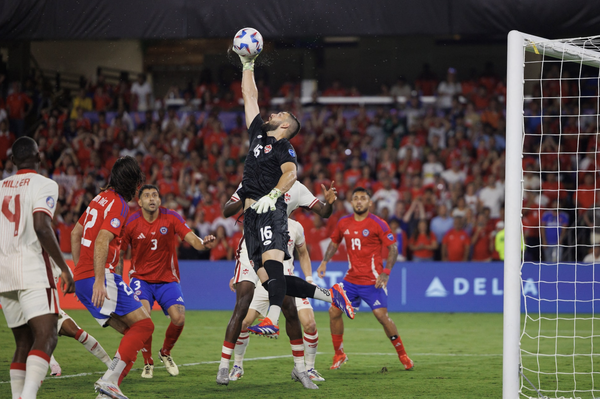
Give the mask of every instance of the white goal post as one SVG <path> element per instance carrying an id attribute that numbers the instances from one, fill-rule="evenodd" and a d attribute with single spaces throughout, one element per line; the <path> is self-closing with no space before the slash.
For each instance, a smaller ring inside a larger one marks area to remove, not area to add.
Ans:
<path id="1" fill-rule="evenodd" d="M 562 262 L 560 254 L 555 261 L 548 261 L 541 244 L 534 249 L 539 252 L 539 260 L 531 266 L 539 268 L 539 277 L 531 280 L 540 293 L 540 298 L 524 295 L 522 289 L 528 281 L 522 280 L 526 243 L 523 247 L 524 226 L 523 221 L 524 180 L 523 159 L 525 142 L 527 138 L 525 109 L 528 101 L 557 101 L 558 115 L 547 115 L 559 120 L 557 131 L 545 131 L 544 110 L 539 113 L 541 131 L 531 135 L 541 143 L 547 138 L 558 141 L 555 157 L 561 156 L 561 142 L 564 138 L 561 119 L 567 112 L 560 107 L 566 97 L 562 90 L 563 81 L 570 80 L 577 89 L 567 98 L 582 103 L 575 95 L 582 97 L 582 83 L 588 75 L 580 75 L 585 66 L 600 68 L 599 38 L 550 40 L 512 30 L 508 36 L 507 63 L 506 129 L 505 236 L 503 348 L 503 398 L 600 397 L 600 328 L 595 334 L 594 327 L 600 325 L 594 314 L 594 305 L 600 305 L 600 274 L 593 274 L 597 265 L 583 266 L 577 255 Z M 549 83 L 548 72 L 552 67 L 561 69 L 558 77 L 553 79 L 558 82 L 560 95 L 545 97 L 543 86 Z M 583 153 L 563 153 L 572 158 L 576 171 L 569 171 L 575 176 L 576 182 L 571 190 L 574 196 L 580 186 L 579 160 Z M 542 212 L 570 210 L 576 216 L 587 210 L 581 208 L 562 208 L 559 204 L 552 210 L 549 205 L 539 205 L 539 222 Z M 577 289 L 581 284 L 591 283 L 591 300 L 579 299 Z M 575 289 L 575 299 L 564 299 L 559 292 L 569 282 Z M 556 296 L 549 299 L 542 298 L 543 284 L 555 284 Z M 594 278 L 590 281 L 579 281 L 577 275 L 585 267 L 591 267 Z M 600 119 L 600 101 L 594 111 L 584 116 L 578 107 L 579 114 L 572 117 L 579 120 L 584 117 Z M 566 336 L 558 330 L 561 323 L 573 323 L 572 335 Z M 590 232 L 584 226 L 572 221 L 569 230 L 577 238 L 577 230 Z M 551 266 L 556 273 L 555 281 L 546 281 L 546 272 L 541 268 Z M 542 301 L 556 307 L 556 314 L 548 316 L 543 311 Z M 575 282 L 564 281 L 563 270 L 558 268 L 575 271 Z M 538 84 L 542 91 L 532 95 L 526 92 L 527 84 Z M 575 70 L 579 65 L 580 77 L 563 74 L 563 66 Z M 576 239 L 569 244 L 574 253 L 585 244 Z M 530 347 L 534 347 L 533 340 L 537 339 L 537 352 L 522 348 L 524 338 Z M 539 170 L 539 175 L 556 174 L 560 180 L 562 171 Z M 527 330 L 527 320 L 537 323 L 535 335 Z M 529 319 L 527 312 L 527 302 L 538 304 Z M 595 164 L 594 185 L 600 182 L 599 166 Z M 564 305 L 573 302 L 574 315 L 570 316 Z M 577 357 L 586 358 L 588 363 L 582 370 Z M 556 324 L 556 331 L 543 330 L 550 322 Z M 538 368 L 523 370 L 524 360 Z M 572 340 L 572 353 L 566 353 L 571 341 L 562 346 L 563 340 Z M 541 158 L 545 155 L 541 149 L 533 157 Z M 569 360 L 568 367 L 563 367 L 563 357 Z M 520 314 L 522 303 L 525 308 L 525 315 Z M 559 255 L 562 245 L 560 240 L 557 246 Z M 587 353 L 583 353 L 582 342 L 586 345 Z M 543 190 L 539 187 L 537 195 L 542 196 Z M 600 222 L 593 219 L 596 230 Z M 582 308 L 585 314 L 577 318 Z M 600 83 L 600 72 L 595 77 Z M 587 323 L 584 332 L 581 323 Z M 532 73 L 538 73 L 537 77 L 531 78 Z M 526 79 L 526 67 L 530 73 Z M 596 121 L 596 137 L 599 125 Z M 576 132 L 570 135 L 575 137 L 580 133 Z M 584 101 L 592 101 L 589 96 Z M 528 64 L 528 59 L 535 60 Z"/>

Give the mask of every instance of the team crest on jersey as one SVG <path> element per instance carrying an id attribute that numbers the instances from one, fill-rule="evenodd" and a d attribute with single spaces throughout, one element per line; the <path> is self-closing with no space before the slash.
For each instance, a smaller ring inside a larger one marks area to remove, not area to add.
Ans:
<path id="1" fill-rule="evenodd" d="M 114 218 L 110 221 L 110 225 L 114 228 L 116 228 L 120 227 L 121 222 L 120 221 L 118 218 Z"/>
<path id="2" fill-rule="evenodd" d="M 291 156 L 294 157 L 296 156 L 295 151 L 293 149 L 289 149 L 288 151 Z"/>
<path id="3" fill-rule="evenodd" d="M 368 229 L 364 229 L 362 233 L 364 237 L 368 237 L 370 233 Z"/>
<path id="4" fill-rule="evenodd" d="M 392 233 L 388 234 L 387 238 L 390 240 L 393 240 L 394 238 L 394 237 Z"/>
<path id="5" fill-rule="evenodd" d="M 48 198 L 47 196 L 46 202 L 47 206 L 52 209 L 55 205 L 55 201 L 50 195 Z"/>
<path id="6" fill-rule="evenodd" d="M 141 295 L 141 291 L 140 290 L 136 290 L 135 293 L 135 295 L 139 295 L 137 296 Z"/>
<path id="7" fill-rule="evenodd" d="M 249 271 L 249 270 L 248 268 L 244 268 L 242 271 L 243 276 L 244 275 L 248 275 Z"/>
<path id="8" fill-rule="evenodd" d="M 134 296 L 133 296 L 135 300 L 139 302 L 140 301 L 138 295 L 134 294 Z"/>
<path id="9" fill-rule="evenodd" d="M 264 149 L 265 154 L 270 152 L 272 149 L 272 145 L 268 144 L 270 145 L 267 145 Z"/>
<path id="10" fill-rule="evenodd" d="M 167 227 L 163 227 L 165 226 L 161 227 L 159 231 L 160 231 L 160 233 L 164 235 L 167 234 L 168 230 Z"/>

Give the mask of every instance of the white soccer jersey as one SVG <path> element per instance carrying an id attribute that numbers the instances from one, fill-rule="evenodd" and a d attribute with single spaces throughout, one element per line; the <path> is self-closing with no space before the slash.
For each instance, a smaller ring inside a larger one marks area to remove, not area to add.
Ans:
<path id="1" fill-rule="evenodd" d="M 284 194 L 284 198 L 287 205 L 287 212 L 288 216 L 295 210 L 300 207 L 312 208 L 319 200 L 312 194 L 309 189 L 297 180 L 290 189 L 289 191 Z M 241 199 L 237 193 L 242 186 L 241 182 L 235 193 L 231 196 L 230 201 L 236 202 Z"/>
<path id="2" fill-rule="evenodd" d="M 290 237 L 288 243 L 288 252 L 292 258 L 283 262 L 285 273 L 289 275 L 294 275 L 294 249 L 297 247 L 301 247 L 305 244 L 305 240 L 304 231 L 302 225 L 298 222 L 292 219 L 288 219 L 288 232 Z"/>
<path id="3" fill-rule="evenodd" d="M 45 212 L 52 218 L 54 214 L 58 198 L 58 187 L 57 183 L 30 170 L 20 170 L 17 174 L 0 181 L 0 201 L 1 205 L 0 226 L 0 293 L 18 290 L 54 287 L 53 277 L 48 255 L 43 250 L 34 229 L 33 216 L 34 212 Z"/>

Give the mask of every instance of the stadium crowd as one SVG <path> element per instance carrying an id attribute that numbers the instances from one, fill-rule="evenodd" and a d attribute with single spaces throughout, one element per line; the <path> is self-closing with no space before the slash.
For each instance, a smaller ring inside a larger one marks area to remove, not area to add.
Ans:
<path id="1" fill-rule="evenodd" d="M 373 212 L 389 222 L 398 239 L 401 257 L 410 260 L 488 261 L 500 259 L 503 247 L 504 200 L 505 158 L 505 81 L 488 65 L 483 73 L 459 82 L 456 69 L 449 68 L 441 80 L 426 66 L 413 83 L 400 76 L 395 84 L 381 87 L 380 96 L 404 97 L 406 101 L 380 106 L 322 105 L 316 95 L 311 103 L 301 104 L 299 83 L 287 82 L 272 93 L 286 99 L 278 108 L 295 113 L 303 122 L 302 132 L 291 141 L 298 153 L 299 180 L 320 197 L 322 184 L 329 186 L 333 180 L 339 195 L 334 214 L 327 221 L 300 209 L 292 216 L 304 226 L 312 260 L 321 260 L 331 231 L 340 217 L 352 211 L 346 195 L 359 185 L 372 192 Z M 132 83 L 125 79 L 110 85 L 100 72 L 94 82 L 83 81 L 79 92 L 52 93 L 40 76 L 31 76 L 23 87 L 17 82 L 10 82 L 0 97 L 0 169 L 4 178 L 17 172 L 9 157 L 13 140 L 24 133 L 36 138 L 43 156 L 43 172 L 60 184 L 60 208 L 55 221 L 62 251 L 70 254 L 70 231 L 95 194 L 106 184 L 111 167 L 120 156 L 135 156 L 145 173 L 147 182 L 159 186 L 164 206 L 180 213 L 200 236 L 215 234 L 219 244 L 208 253 L 199 254 L 185 243 L 180 244 L 180 258 L 233 259 L 242 231 L 234 218 L 223 219 L 221 210 L 241 181 L 248 142 L 240 101 L 240 81 L 223 87 L 206 77 L 184 89 L 171 87 L 164 97 L 156 96 L 143 74 Z M 532 100 L 526 103 L 524 154 L 524 236 L 526 260 L 582 260 L 600 241 L 600 196 L 595 195 L 598 181 L 597 111 L 598 78 L 582 81 L 566 80 L 557 68 L 548 68 L 543 84 L 534 86 Z M 358 96 L 358 90 L 336 81 L 322 91 L 321 96 Z M 272 111 L 270 89 L 264 80 L 258 79 L 262 117 Z M 585 244 L 579 252 L 564 250 L 569 241 Z M 564 98 L 578 90 L 590 101 Z M 343 247 L 333 260 L 346 260 Z M 423 103 L 424 96 L 434 96 L 434 102 Z M 176 107 L 167 105 L 172 99 L 181 99 Z M 27 117 L 37 120 L 36 124 L 26 124 Z M 537 100 L 543 91 L 545 100 Z M 138 203 L 129 203 L 133 211 Z"/>

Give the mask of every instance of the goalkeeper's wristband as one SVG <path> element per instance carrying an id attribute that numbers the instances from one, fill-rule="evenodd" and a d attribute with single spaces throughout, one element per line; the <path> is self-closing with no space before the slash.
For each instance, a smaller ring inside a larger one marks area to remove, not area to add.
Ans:
<path id="1" fill-rule="evenodd" d="M 275 188 L 271 190 L 271 191 L 268 195 L 268 197 L 274 200 L 277 200 L 282 194 L 281 190 Z"/>
<path id="2" fill-rule="evenodd" d="M 313 283 L 313 279 L 312 276 L 307 276 L 306 279 L 307 282 L 312 283 Z"/>
<path id="3" fill-rule="evenodd" d="M 243 71 L 250 70 L 250 71 L 254 71 L 254 60 L 248 60 L 250 61 L 242 62 L 243 67 Z"/>
<path id="4" fill-rule="evenodd" d="M 391 272 L 391 269 L 385 268 L 383 268 L 382 273 L 387 275 L 389 276 Z"/>

